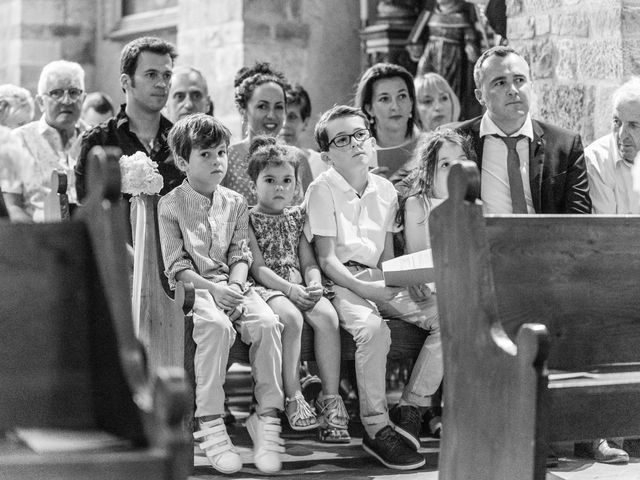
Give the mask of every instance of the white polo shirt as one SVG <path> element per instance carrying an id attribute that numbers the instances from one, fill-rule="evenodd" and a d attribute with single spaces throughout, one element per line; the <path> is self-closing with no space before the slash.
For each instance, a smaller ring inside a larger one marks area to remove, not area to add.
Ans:
<path id="1" fill-rule="evenodd" d="M 388 180 L 377 175 L 368 173 L 368 182 L 365 190 L 360 197 L 354 188 L 334 168 L 330 168 L 309 185 L 305 198 L 306 219 L 305 234 L 310 242 L 315 235 L 336 238 L 336 257 L 343 263 L 354 261 L 375 269 L 383 252 L 387 233 L 400 231 L 395 222 L 398 205 L 396 190 Z"/>
<path id="2" fill-rule="evenodd" d="M 507 167 L 508 148 L 502 140 L 492 136 L 508 137 L 491 119 L 486 112 L 481 120 L 479 136 L 484 138 L 481 179 L 481 198 L 483 202 L 483 213 L 488 214 L 505 214 L 513 212 Z M 529 180 L 529 145 L 533 138 L 533 128 L 531 118 L 529 114 L 522 127 L 516 132 L 509 136 L 516 137 L 523 134 L 529 139 L 521 139 L 517 144 L 516 148 L 520 161 L 520 173 L 522 177 L 525 199 L 528 213 L 535 213 Z"/>

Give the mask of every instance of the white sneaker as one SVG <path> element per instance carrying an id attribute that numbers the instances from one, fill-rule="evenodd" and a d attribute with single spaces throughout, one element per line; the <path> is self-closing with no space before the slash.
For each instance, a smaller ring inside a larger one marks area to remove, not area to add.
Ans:
<path id="1" fill-rule="evenodd" d="M 280 454 L 284 452 L 284 441 L 280 436 L 281 428 L 279 419 L 266 416 L 260 416 L 255 412 L 247 419 L 246 426 L 254 445 L 254 462 L 256 467 L 263 473 L 275 473 L 281 470 L 282 464 Z"/>
<path id="2" fill-rule="evenodd" d="M 221 473 L 228 474 L 238 472 L 242 467 L 242 463 L 241 458 L 231 441 L 226 430 L 223 418 L 219 418 L 212 421 L 205 422 L 198 420 L 200 430 L 194 433 L 194 439 L 204 439 L 199 445 L 200 449 L 204 452 L 214 468 Z"/>

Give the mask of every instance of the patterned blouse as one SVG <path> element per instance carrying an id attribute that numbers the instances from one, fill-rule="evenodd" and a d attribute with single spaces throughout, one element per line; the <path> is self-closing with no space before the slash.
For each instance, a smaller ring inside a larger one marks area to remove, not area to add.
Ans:
<path id="1" fill-rule="evenodd" d="M 303 209 L 299 206 L 287 207 L 282 214 L 274 215 L 257 212 L 253 209 L 249 213 L 249 220 L 254 232 L 266 265 L 283 279 L 296 284 L 302 284 L 303 280 L 300 270 L 300 265 L 298 253 L 298 248 L 305 218 Z"/>

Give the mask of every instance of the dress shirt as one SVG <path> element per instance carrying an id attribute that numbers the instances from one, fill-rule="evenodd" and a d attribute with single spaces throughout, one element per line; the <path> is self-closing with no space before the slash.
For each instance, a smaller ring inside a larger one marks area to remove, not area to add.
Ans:
<path id="1" fill-rule="evenodd" d="M 306 238 L 311 241 L 314 235 L 332 237 L 336 238 L 336 255 L 340 262 L 354 261 L 375 269 L 384 250 L 387 232 L 399 231 L 395 219 L 398 208 L 397 194 L 392 184 L 380 176 L 368 173 L 368 181 L 364 192 L 360 197 L 354 188 L 333 167 L 319 176 L 308 188 L 305 199 L 307 218 L 305 229 Z"/>
<path id="2" fill-rule="evenodd" d="M 508 137 L 505 133 L 493 122 L 486 112 L 481 121 L 479 137 L 484 137 L 481 180 L 481 196 L 483 203 L 483 210 L 485 214 L 508 213 L 513 213 L 507 166 L 508 149 L 505 142 L 493 136 Z M 528 137 L 519 141 L 516 148 L 520 161 L 520 171 L 523 183 L 525 199 L 528 213 L 535 213 L 532 197 L 529 176 L 529 145 L 534 137 L 531 119 L 529 115 L 520 129 L 509 136 L 516 137 L 520 135 Z"/>
<path id="3" fill-rule="evenodd" d="M 614 134 L 609 134 L 595 141 L 585 149 L 585 155 L 589 184 L 589 189 L 593 207 L 593 213 L 600 214 L 640 214 L 640 193 L 633 191 L 632 168 L 633 164 L 627 162 L 620 157 Z"/>
<path id="4" fill-rule="evenodd" d="M 236 262 L 245 261 L 250 265 L 252 258 L 248 242 L 248 211 L 246 201 L 243 196 L 219 185 L 210 199 L 195 191 L 185 179 L 180 185 L 159 200 L 158 209 L 159 234 L 166 274 L 171 288 L 175 289 L 177 273 L 189 268 L 208 280 L 218 281 L 228 277 L 229 270 Z"/>
<path id="5" fill-rule="evenodd" d="M 70 203 L 78 203 L 74 183 L 74 169 L 80 149 L 80 135 L 84 130 L 80 123 L 75 128 L 73 134 L 63 146 L 59 131 L 47 124 L 44 114 L 40 119 L 29 123 L 14 130 L 14 134 L 22 142 L 27 154 L 31 157 L 25 172 L 25 181 L 16 181 L 2 184 L 2 191 L 9 193 L 14 193 L 22 195 L 26 212 L 31 215 L 35 222 L 44 222 L 44 199 L 50 191 L 50 181 L 53 170 L 58 170 L 68 175 L 67 193 Z"/>
<path id="6" fill-rule="evenodd" d="M 139 151 L 143 152 L 158 164 L 158 169 L 164 180 L 164 186 L 159 194 L 163 195 L 181 183 L 185 176 L 175 165 L 167 141 L 168 133 L 172 126 L 171 122 L 161 115 L 158 132 L 151 146 L 143 144 L 129 126 L 129 119 L 125 111 L 125 106 L 123 103 L 118 115 L 94 127 L 83 135 L 79 157 L 75 168 L 76 186 L 79 201 L 82 201 L 86 194 L 85 178 L 87 157 L 91 149 L 95 146 L 115 146 L 121 149 L 123 155 L 132 155 Z"/>

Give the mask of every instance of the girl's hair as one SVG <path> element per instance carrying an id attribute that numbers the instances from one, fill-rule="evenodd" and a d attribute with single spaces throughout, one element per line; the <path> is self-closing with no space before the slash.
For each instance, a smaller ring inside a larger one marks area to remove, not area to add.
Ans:
<path id="1" fill-rule="evenodd" d="M 253 139 L 249 148 L 249 158 L 247 172 L 252 181 L 256 182 L 260 172 L 269 167 L 290 164 L 294 169 L 295 178 L 297 179 L 298 175 L 299 162 L 295 148 L 278 142 L 275 138 L 266 136 L 258 136 Z"/>
<path id="2" fill-rule="evenodd" d="M 442 146 L 446 143 L 452 143 L 461 147 L 468 160 L 476 161 L 476 154 L 468 137 L 450 129 L 445 129 L 426 133 L 421 136 L 413 155 L 418 167 L 412 174 L 411 183 L 405 194 L 401 195 L 400 206 L 396 220 L 401 226 L 404 222 L 404 208 L 408 198 L 414 196 L 425 199 L 429 208 L 431 204 L 430 200 L 435 195 L 433 191 L 438 160 L 438 154 Z"/>
<path id="3" fill-rule="evenodd" d="M 283 89 L 283 98 L 286 102 L 286 95 L 289 85 L 285 77 L 282 73 L 272 69 L 269 63 L 265 62 L 257 62 L 251 67 L 244 67 L 239 70 L 234 79 L 234 97 L 236 106 L 241 112 L 245 110 L 249 101 L 257 87 L 263 84 L 271 82 L 278 84 Z"/>
<path id="4" fill-rule="evenodd" d="M 457 96 L 445 78 L 434 72 L 430 72 L 416 77 L 414 83 L 417 98 L 420 98 L 424 92 L 433 90 L 445 92 L 449 95 L 452 105 L 452 122 L 458 121 L 461 109 L 460 102 Z"/>
<path id="5" fill-rule="evenodd" d="M 421 123 L 417 108 L 416 95 L 414 86 L 413 77 L 404 67 L 395 64 L 387 63 L 379 63 L 372 66 L 363 73 L 358 83 L 354 102 L 356 107 L 361 109 L 368 118 L 373 136 L 376 137 L 376 124 L 372 120 L 373 118 L 368 113 L 365 106 L 370 106 L 372 102 L 374 84 L 379 80 L 397 77 L 401 78 L 406 85 L 412 104 L 412 114 L 407 123 L 406 136 L 411 135 L 414 125 L 421 127 Z"/>

